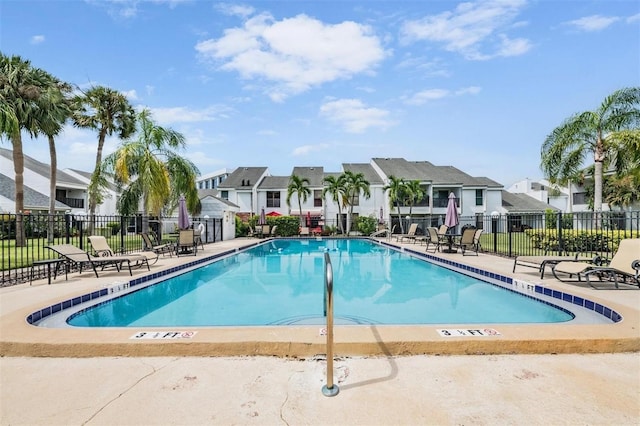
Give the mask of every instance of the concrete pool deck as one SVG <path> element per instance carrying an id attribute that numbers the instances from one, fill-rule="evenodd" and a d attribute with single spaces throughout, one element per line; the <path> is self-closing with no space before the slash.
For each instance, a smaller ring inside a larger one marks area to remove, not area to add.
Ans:
<path id="1" fill-rule="evenodd" d="M 309 357 L 326 353 L 326 337 L 321 335 L 319 326 L 301 326 L 188 328 L 106 328 L 102 329 L 72 328 L 62 329 L 35 327 L 24 321 L 28 315 L 46 306 L 129 280 L 128 274 L 111 270 L 100 272 L 100 279 L 87 272 L 70 274 L 67 282 L 62 276 L 47 286 L 46 279 L 0 289 L 0 356 L 61 356 L 82 357 L 105 356 L 222 356 L 261 355 L 295 357 Z M 512 274 L 513 260 L 490 255 L 468 256 L 440 253 L 439 257 L 450 259 L 489 271 L 576 295 L 612 308 L 623 316 L 623 320 L 614 324 L 502 324 L 486 326 L 479 325 L 361 326 L 335 326 L 335 354 L 347 356 L 441 354 L 586 353 L 600 353 L 640 351 L 640 290 L 636 287 L 615 290 L 613 285 L 604 284 L 612 289 L 596 290 L 583 283 L 562 283 L 552 278 L 539 279 L 536 269 L 522 267 Z M 195 259 L 221 253 L 254 243 L 256 239 L 238 239 L 208 245 Z M 442 337 L 436 329 L 482 329 L 486 327 L 496 329 L 501 335 L 485 337 Z M 195 331 L 195 335 L 188 339 L 131 339 L 140 331 Z M 152 268 L 152 273 L 194 260 L 194 256 L 176 257 L 164 256 Z M 145 270 L 134 270 L 134 278 L 150 274 Z M 424 246 L 403 244 L 407 248 L 424 251 Z"/>
<path id="2" fill-rule="evenodd" d="M 220 336 L 203 329 L 188 343 L 130 341 L 133 330 L 80 333 L 76 330 L 45 329 L 28 325 L 24 318 L 35 309 L 72 295 L 84 294 L 128 275 L 106 272 L 97 280 L 87 273 L 69 275 L 69 281 L 59 278 L 47 286 L 46 280 L 0 289 L 0 425 L 40 424 L 132 424 L 512 424 L 637 424 L 640 417 L 640 357 L 638 353 L 640 290 L 597 290 L 581 285 L 563 284 L 546 277 L 543 284 L 590 298 L 616 308 L 625 317 L 621 323 L 606 325 L 499 326 L 502 337 L 466 338 L 458 344 L 437 336 L 436 327 L 365 328 L 360 337 L 341 326 L 336 329 L 334 376 L 341 392 L 334 398 L 324 397 L 319 389 L 326 383 L 326 362 L 322 356 L 324 339 L 317 335 L 317 326 L 281 334 L 254 330 L 254 343 L 247 330 L 235 339 L 233 330 Z M 513 260 L 484 255 L 478 256 L 444 255 L 466 263 L 511 276 Z M 301 343 L 288 348 L 289 357 L 248 356 L 270 347 L 281 347 L 285 339 L 300 335 Z M 430 342 L 438 351 L 424 353 L 496 353 L 492 355 L 458 356 L 415 355 L 422 349 L 417 342 Z M 250 242 L 240 240 L 206 245 L 203 256 L 224 251 Z M 347 346 L 350 340 L 362 340 L 364 347 L 376 348 L 377 356 L 364 357 L 347 353 L 360 345 Z M 534 283 L 541 283 L 535 270 L 524 268 L 512 276 Z M 194 259 L 161 258 L 151 271 Z M 231 357 L 218 356 L 233 347 L 244 350 L 243 356 Z M 312 354 L 293 359 L 294 348 Z M 113 349 L 124 350 L 123 357 L 114 355 Z M 508 349 L 522 354 L 499 354 Z M 510 340 L 511 349 L 499 344 Z M 498 342 L 491 347 L 482 341 Z"/>

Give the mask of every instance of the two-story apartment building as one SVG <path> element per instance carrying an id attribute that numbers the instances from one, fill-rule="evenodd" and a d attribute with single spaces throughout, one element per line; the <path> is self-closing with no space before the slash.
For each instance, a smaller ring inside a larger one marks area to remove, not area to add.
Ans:
<path id="1" fill-rule="evenodd" d="M 366 197 L 362 194 L 352 201 L 354 218 L 362 215 L 378 218 L 387 223 L 397 222 L 398 214 L 396 206 L 390 203 L 389 192 L 384 189 L 392 177 L 419 181 L 425 196 L 411 207 L 412 218 L 431 218 L 434 225 L 444 217 L 450 192 L 454 194 L 457 200 L 459 213 L 462 217 L 473 218 L 469 224 L 480 226 L 479 222 L 483 215 L 506 213 L 515 208 L 512 203 L 502 204 L 503 185 L 486 177 L 474 177 L 452 166 L 437 166 L 427 161 L 409 161 L 403 158 L 374 158 L 368 163 L 344 163 L 340 172 L 326 172 L 322 166 L 293 168 L 291 174 L 309 180 L 310 196 L 298 205 L 297 195 L 293 194 L 288 206 L 286 200 L 290 176 L 271 176 L 266 167 L 238 167 L 219 187 L 220 197 L 228 200 L 239 206 L 239 215 L 245 220 L 260 213 L 263 208 L 267 214 L 296 215 L 306 215 L 311 217 L 313 227 L 324 223 L 337 225 L 341 219 L 345 223 L 347 212 L 342 209 L 340 218 L 337 203 L 332 200 L 330 194 L 323 195 L 326 176 L 338 176 L 346 171 L 362 174 L 369 183 L 370 196 Z M 409 212 L 409 206 L 401 206 L 400 217 L 404 218 Z M 540 202 L 540 214 L 545 210 Z"/>
<path id="2" fill-rule="evenodd" d="M 24 160 L 24 180 L 25 192 L 31 194 L 25 201 L 25 209 L 32 211 L 48 211 L 50 190 L 49 186 L 50 178 L 50 165 L 38 161 L 25 155 Z M 87 185 L 81 180 L 61 170 L 57 170 L 56 187 L 56 209 L 62 211 L 69 211 L 73 213 L 85 212 L 87 204 Z M 10 191 L 4 186 L 0 206 L 5 212 L 15 213 L 15 179 L 13 163 L 13 151 L 0 147 L 0 172 L 8 186 L 10 181 L 13 189 Z"/>

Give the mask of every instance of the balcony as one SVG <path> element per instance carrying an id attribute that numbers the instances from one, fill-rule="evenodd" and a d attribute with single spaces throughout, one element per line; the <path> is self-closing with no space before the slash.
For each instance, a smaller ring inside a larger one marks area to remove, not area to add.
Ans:
<path id="1" fill-rule="evenodd" d="M 63 197 L 56 197 L 56 201 L 62 202 L 72 208 L 84 208 L 84 199 L 71 198 Z"/>

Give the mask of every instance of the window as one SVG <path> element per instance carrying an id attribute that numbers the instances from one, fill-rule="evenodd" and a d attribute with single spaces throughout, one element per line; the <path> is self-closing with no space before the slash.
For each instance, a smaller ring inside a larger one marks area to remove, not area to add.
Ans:
<path id="1" fill-rule="evenodd" d="M 352 196 L 351 203 L 352 206 L 359 206 L 359 194 L 356 194 Z"/>
<path id="2" fill-rule="evenodd" d="M 484 204 L 483 199 L 483 190 L 481 189 L 476 189 L 475 201 L 475 205 L 477 206 L 481 206 Z"/>
<path id="3" fill-rule="evenodd" d="M 573 204 L 588 204 L 587 201 L 587 194 L 584 192 L 580 192 L 582 193 L 574 193 L 573 196 Z"/>
<path id="4" fill-rule="evenodd" d="M 220 195 L 222 199 L 228 200 L 229 198 L 229 193 L 230 192 L 222 190 L 224 191 L 221 191 Z"/>
<path id="5" fill-rule="evenodd" d="M 267 204 L 266 202 L 267 207 L 274 208 L 279 208 L 280 206 L 280 199 L 281 195 L 279 191 L 267 191 Z"/>
<path id="6" fill-rule="evenodd" d="M 314 207 L 322 207 L 323 205 L 322 194 L 322 190 L 314 190 Z"/>

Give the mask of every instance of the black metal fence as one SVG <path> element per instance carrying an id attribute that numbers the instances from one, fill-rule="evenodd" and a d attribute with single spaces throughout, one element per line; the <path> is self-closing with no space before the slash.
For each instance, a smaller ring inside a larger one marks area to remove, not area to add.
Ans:
<path id="1" fill-rule="evenodd" d="M 591 255 L 610 256 L 616 250 L 621 239 L 640 237 L 640 211 L 624 211 L 620 212 L 592 212 L 564 213 L 558 212 L 494 215 L 463 216 L 459 218 L 459 224 L 448 232 L 459 234 L 466 227 L 482 228 L 484 231 L 481 238 L 483 252 L 510 257 L 523 255 L 564 254 L 582 253 L 587 256 Z M 395 233 L 400 233 L 399 221 L 403 222 L 402 229 L 406 232 L 411 223 L 418 223 L 418 233 L 424 234 L 427 227 L 443 225 L 445 219 L 444 215 L 432 215 L 434 216 L 392 218 L 391 227 Z"/>
<path id="2" fill-rule="evenodd" d="M 140 233 L 142 229 L 142 216 L 94 216 L 93 220 L 86 215 L 32 213 L 20 215 L 25 233 L 25 247 L 16 247 L 16 220 L 20 217 L 14 214 L 0 214 L 0 266 L 1 274 L 0 287 L 7 286 L 46 276 L 46 266 L 42 265 L 33 266 L 33 262 L 57 257 L 56 253 L 46 247 L 50 245 L 70 244 L 91 253 L 91 247 L 88 241 L 89 235 L 101 235 L 106 238 L 113 251 L 120 253 L 129 253 L 145 249 Z M 177 232 L 178 217 L 149 218 L 149 230 L 160 242 L 169 239 L 171 234 Z M 197 227 L 201 222 L 206 227 L 202 237 L 204 244 L 223 240 L 222 219 L 200 218 L 192 218 L 193 226 Z"/>
<path id="3" fill-rule="evenodd" d="M 464 216 L 459 218 L 459 225 L 449 232 L 459 234 L 464 227 L 473 226 L 484 230 L 481 240 L 482 252 L 504 256 L 580 253 L 586 256 L 600 256 L 611 257 L 622 238 L 640 238 L 640 211 L 623 211 L 619 212 L 544 213 Z M 139 234 L 142 229 L 142 218 L 138 216 L 96 216 L 92 222 L 88 216 L 35 214 L 22 215 L 26 237 L 26 247 L 15 247 L 15 229 L 16 215 L 0 213 L 0 264 L 2 276 L 0 287 L 28 281 L 33 271 L 33 280 L 46 276 L 45 266 L 32 267 L 34 261 L 55 258 L 55 253 L 45 247 L 51 244 L 71 244 L 90 252 L 88 235 L 102 235 L 106 237 L 112 249 L 122 253 L 143 250 L 143 241 Z M 390 227 L 396 233 L 400 233 L 399 220 L 403 222 L 405 233 L 411 223 L 418 223 L 418 234 L 424 234 L 427 227 L 444 224 L 445 215 L 406 216 L 399 218 L 392 216 Z M 150 218 L 149 227 L 161 241 L 178 229 L 176 217 Z M 202 222 L 205 226 L 204 243 L 222 241 L 222 219 L 193 218 L 194 226 Z M 319 225 L 323 231 L 339 229 L 336 221 L 325 220 Z"/>

